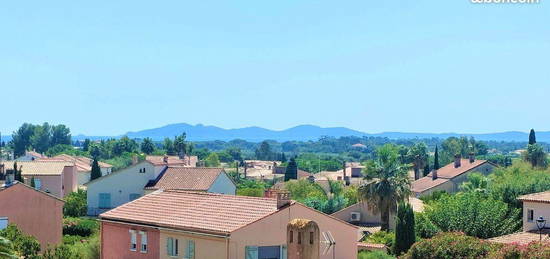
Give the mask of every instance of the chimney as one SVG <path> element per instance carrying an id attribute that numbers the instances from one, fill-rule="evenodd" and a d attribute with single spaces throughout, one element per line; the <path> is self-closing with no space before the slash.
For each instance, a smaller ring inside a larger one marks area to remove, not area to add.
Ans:
<path id="1" fill-rule="evenodd" d="M 168 163 L 168 156 L 166 155 L 164 155 L 163 160 L 164 163 Z"/>
<path id="2" fill-rule="evenodd" d="M 432 172 L 432 180 L 436 180 L 438 177 L 437 171 L 435 168 Z"/>
<path id="3" fill-rule="evenodd" d="M 469 162 L 472 163 L 475 161 L 475 157 L 474 153 L 469 153 Z"/>
<path id="4" fill-rule="evenodd" d="M 457 168 L 461 166 L 461 155 L 455 155 L 454 167 Z"/>
<path id="5" fill-rule="evenodd" d="M 277 195 L 277 209 L 281 209 L 281 208 L 286 206 L 290 204 L 291 200 L 290 199 L 290 193 L 287 191 L 278 191 L 276 195 Z"/>

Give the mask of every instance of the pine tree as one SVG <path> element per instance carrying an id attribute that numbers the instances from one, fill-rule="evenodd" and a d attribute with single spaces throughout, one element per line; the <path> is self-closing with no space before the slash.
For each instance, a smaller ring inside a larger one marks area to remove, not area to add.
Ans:
<path id="1" fill-rule="evenodd" d="M 438 147 L 436 146 L 435 150 L 434 159 L 434 163 L 433 170 L 438 170 L 440 167 L 439 162 Z"/>
<path id="2" fill-rule="evenodd" d="M 91 171 L 90 180 L 93 180 L 98 178 L 102 176 L 100 167 L 99 166 L 98 162 L 96 158 L 95 157 L 92 163 L 92 166 Z"/>
<path id="3" fill-rule="evenodd" d="M 297 164 L 294 158 L 291 158 L 287 166 L 285 173 L 285 181 L 287 181 L 293 179 L 297 179 Z"/>
<path id="4" fill-rule="evenodd" d="M 411 205 L 403 202 L 401 202 L 398 206 L 396 224 L 395 238 L 395 242 L 393 248 L 395 255 L 400 255 L 407 252 L 411 246 L 415 243 L 415 226 L 414 213 Z"/>
<path id="5" fill-rule="evenodd" d="M 529 144 L 531 145 L 536 144 L 536 138 L 534 129 L 531 129 L 529 135 Z"/>
<path id="6" fill-rule="evenodd" d="M 36 188 L 35 184 L 35 180 L 34 175 L 31 179 L 31 181 L 30 186 L 34 188 Z"/>

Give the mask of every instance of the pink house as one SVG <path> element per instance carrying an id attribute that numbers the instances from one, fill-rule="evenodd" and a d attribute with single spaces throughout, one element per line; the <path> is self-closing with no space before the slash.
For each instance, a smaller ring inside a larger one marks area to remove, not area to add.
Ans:
<path id="1" fill-rule="evenodd" d="M 279 193 L 276 198 L 264 198 L 170 190 L 160 190 L 118 207 L 100 215 L 101 225 L 101 259 L 126 258 L 178 258 L 201 259 L 221 258 L 230 259 L 281 259 L 292 258 L 287 247 L 287 225 L 294 219 L 303 219 L 314 221 L 319 227 L 321 233 L 331 233 L 337 243 L 333 250 L 321 255 L 320 259 L 357 259 L 357 227 L 288 199 L 288 194 Z M 296 236 L 294 242 L 300 242 L 300 236 Z M 320 250 L 324 250 L 324 244 L 319 244 Z"/>
<path id="2" fill-rule="evenodd" d="M 78 181 L 77 168 L 74 163 L 61 161 L 17 161 L 17 166 L 21 173 L 26 184 L 31 185 L 31 181 L 34 177 L 34 184 L 36 189 L 49 193 L 59 198 L 63 198 L 72 192 L 76 191 L 78 187 Z M 13 171 L 14 161 L 3 162 L 5 171 Z"/>
<path id="3" fill-rule="evenodd" d="M 62 237 L 62 229 L 63 209 L 64 201 L 52 195 L 37 190 L 24 184 L 18 183 L 14 183 L 13 185 L 0 187 L 0 230 L 10 224 L 15 224 L 21 231 L 38 239 L 41 245 L 43 250 L 49 245 L 53 246 L 61 243 Z"/>

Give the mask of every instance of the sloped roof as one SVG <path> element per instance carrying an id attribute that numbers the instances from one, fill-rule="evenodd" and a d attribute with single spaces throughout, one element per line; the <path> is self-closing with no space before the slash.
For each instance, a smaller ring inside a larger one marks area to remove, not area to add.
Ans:
<path id="1" fill-rule="evenodd" d="M 77 166 L 77 170 L 80 172 L 90 172 L 91 170 L 92 159 L 82 156 L 73 156 L 65 154 L 61 154 L 56 156 L 48 158 L 42 158 L 37 160 L 40 161 L 59 161 L 72 162 Z M 98 161 L 99 166 L 102 168 L 110 168 L 113 166 L 112 165 L 102 162 Z"/>
<path id="2" fill-rule="evenodd" d="M 21 175 L 61 175 L 64 168 L 68 166 L 74 166 L 74 163 L 70 162 L 60 161 L 17 161 L 17 165 L 21 170 Z M 13 167 L 14 161 L 5 161 L 3 163 L 6 169 L 12 169 Z"/>
<path id="3" fill-rule="evenodd" d="M 36 192 L 44 195 L 51 198 L 59 201 L 65 203 L 65 201 L 51 194 L 34 188 L 23 183 L 15 181 L 12 185 L 8 186 L 5 186 L 3 182 L 1 186 L 0 184 L 0 191 L 6 190 L 7 189 L 15 187 L 13 186 L 18 186 L 23 187 Z"/>
<path id="4" fill-rule="evenodd" d="M 454 166 L 454 162 L 447 165 L 437 170 L 437 177 L 435 180 L 432 178 L 433 172 L 431 172 L 426 176 L 419 179 L 415 181 L 411 184 L 411 190 L 414 192 L 420 193 L 440 185 L 464 173 L 471 171 L 480 166 L 486 163 L 490 163 L 486 160 L 476 160 L 472 163 L 467 159 L 461 159 L 461 164 L 458 168 Z"/>
<path id="5" fill-rule="evenodd" d="M 195 231 L 206 233 L 227 234 L 274 213 L 278 211 L 276 199 L 229 195 L 198 192 L 191 192 L 172 190 L 159 190 L 99 215 L 102 220 L 117 220 L 182 230 Z"/>
<path id="6" fill-rule="evenodd" d="M 145 188 L 146 189 L 184 190 L 193 191 L 208 191 L 220 174 L 225 173 L 224 168 L 196 168 L 177 166 L 169 166 L 155 181 L 149 182 Z"/>
<path id="7" fill-rule="evenodd" d="M 35 151 L 27 151 L 26 150 L 25 155 L 27 155 L 38 158 L 46 158 L 46 156 L 42 154 Z"/>
<path id="8" fill-rule="evenodd" d="M 517 200 L 533 202 L 548 203 L 550 203 L 550 191 L 544 191 L 546 192 L 542 192 L 524 195 L 518 197 Z"/>
<path id="9" fill-rule="evenodd" d="M 189 160 L 189 157 L 186 156 L 186 159 L 181 159 L 177 156 L 166 156 L 168 162 L 164 162 L 165 156 L 146 156 L 145 160 L 152 164 L 156 166 L 163 165 L 187 165 L 190 163 L 186 160 Z"/>

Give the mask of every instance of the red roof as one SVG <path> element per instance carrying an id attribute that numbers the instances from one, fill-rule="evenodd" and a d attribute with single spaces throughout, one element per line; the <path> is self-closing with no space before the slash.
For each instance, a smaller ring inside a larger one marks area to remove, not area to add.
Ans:
<path id="1" fill-rule="evenodd" d="M 432 188 L 440 185 L 464 173 L 471 171 L 480 166 L 486 163 L 490 163 L 486 160 L 475 160 L 474 162 L 470 162 L 469 159 L 461 159 L 461 164 L 458 168 L 454 166 L 454 162 L 447 165 L 437 170 L 437 178 L 434 180 L 432 177 L 433 172 L 429 173 L 428 175 L 417 180 L 413 182 L 411 186 L 411 190 L 418 193 L 423 192 Z"/>
<path id="2" fill-rule="evenodd" d="M 197 168 L 177 166 L 178 167 L 170 166 L 159 176 L 159 179 L 148 184 L 144 189 L 154 189 L 177 190 L 200 191 L 208 191 L 220 174 L 224 174 L 225 172 L 223 168 Z"/>
<path id="3" fill-rule="evenodd" d="M 155 192 L 101 214 L 100 218 L 104 220 L 117 220 L 190 231 L 197 231 L 206 233 L 227 234 L 244 226 L 277 212 L 277 199 L 229 195 L 198 192 L 190 192 L 171 190 Z"/>

